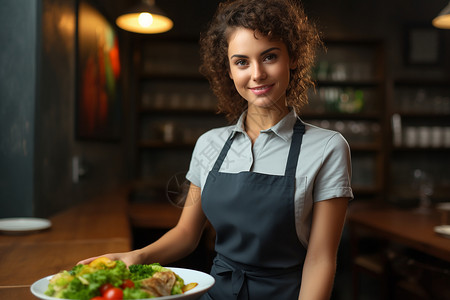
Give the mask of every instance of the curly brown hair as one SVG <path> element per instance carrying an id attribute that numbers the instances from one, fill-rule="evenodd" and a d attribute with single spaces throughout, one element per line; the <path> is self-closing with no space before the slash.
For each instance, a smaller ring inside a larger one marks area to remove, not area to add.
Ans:
<path id="1" fill-rule="evenodd" d="M 298 115 L 300 110 L 308 101 L 307 90 L 314 84 L 310 76 L 310 70 L 314 63 L 317 47 L 322 43 L 315 26 L 309 22 L 301 5 L 293 0 L 230 0 L 220 4 L 209 26 L 208 30 L 200 36 L 200 48 L 201 62 L 200 71 L 209 81 L 212 89 L 218 100 L 218 112 L 225 114 L 229 121 L 235 121 L 247 107 L 247 102 L 240 96 L 228 74 L 229 69 L 228 54 L 228 37 L 230 33 L 229 28 L 244 27 L 274 39 L 278 39 L 285 43 L 290 57 L 296 64 L 296 68 L 291 70 L 289 83 L 286 94 L 286 100 L 287 106 L 292 107 Z"/>

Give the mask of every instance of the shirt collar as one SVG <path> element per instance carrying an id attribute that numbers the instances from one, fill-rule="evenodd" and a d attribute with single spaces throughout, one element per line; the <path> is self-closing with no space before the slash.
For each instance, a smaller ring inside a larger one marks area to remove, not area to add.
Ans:
<path id="1" fill-rule="evenodd" d="M 232 127 L 231 137 L 235 137 L 233 136 L 238 132 L 242 133 L 246 132 L 245 131 L 244 127 L 245 129 L 244 123 L 245 117 L 247 113 L 247 110 L 245 110 L 240 116 L 237 122 L 233 128 Z"/>
<path id="2" fill-rule="evenodd" d="M 266 130 L 260 132 L 273 132 L 283 139 L 283 140 L 288 141 L 291 139 L 293 132 L 293 128 L 295 123 L 297 119 L 297 115 L 295 113 L 292 109 L 286 116 L 275 125 L 270 128 Z M 236 124 L 232 130 L 232 137 L 237 133 L 235 132 L 245 133 L 245 128 L 244 123 L 247 112 L 248 111 L 244 111 L 239 118 Z"/>
<path id="3" fill-rule="evenodd" d="M 266 131 L 272 131 L 276 134 L 281 138 L 287 142 L 288 141 L 292 138 L 293 130 L 294 125 L 297 119 L 297 117 L 294 111 L 295 110 L 291 110 L 285 117 L 272 127 Z"/>

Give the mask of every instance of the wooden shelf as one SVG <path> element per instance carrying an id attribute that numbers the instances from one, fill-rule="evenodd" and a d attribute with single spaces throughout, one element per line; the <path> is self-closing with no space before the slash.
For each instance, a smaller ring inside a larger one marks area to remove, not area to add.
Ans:
<path id="1" fill-rule="evenodd" d="M 379 80 L 343 80 L 342 81 L 336 80 L 317 80 L 316 82 L 319 88 L 320 87 L 343 87 L 364 88 L 378 88 L 379 85 L 383 82 Z"/>
<path id="2" fill-rule="evenodd" d="M 445 152 L 449 151 L 450 153 L 450 148 L 448 147 L 410 147 L 403 146 L 399 147 L 393 147 L 392 151 L 393 150 L 395 152 L 422 152 L 426 153 L 431 152 Z"/>
<path id="3" fill-rule="evenodd" d="M 161 141 L 142 141 L 139 143 L 139 147 L 143 149 L 167 149 L 172 148 L 170 149 L 183 148 L 193 148 L 195 144 L 195 140 L 191 143 L 183 142 L 170 142 L 172 143 Z"/>
<path id="4" fill-rule="evenodd" d="M 380 143 L 350 143 L 350 147 L 352 151 L 358 151 L 371 152 L 378 151 L 382 150 L 382 144 Z"/>
<path id="5" fill-rule="evenodd" d="M 380 193 L 381 191 L 381 189 L 376 187 L 371 187 L 361 186 L 355 185 L 357 186 L 353 186 L 352 189 L 355 195 L 376 195 Z"/>
<path id="6" fill-rule="evenodd" d="M 142 114 L 153 114 L 160 115 L 164 114 L 185 115 L 206 115 L 215 116 L 216 114 L 215 110 L 213 109 L 209 109 L 187 108 L 149 108 L 146 107 L 144 108 L 139 109 L 139 113 Z"/>
<path id="7" fill-rule="evenodd" d="M 383 118 L 382 114 L 375 112 L 348 113 L 332 112 L 313 112 L 308 110 L 303 113 L 300 117 L 305 120 L 317 119 L 322 120 L 356 120 L 377 121 Z"/>
<path id="8" fill-rule="evenodd" d="M 450 122 L 450 113 L 444 113 L 424 112 L 409 112 L 395 111 L 391 113 L 391 115 L 396 114 L 400 115 L 401 117 L 410 118 L 414 118 L 418 119 L 425 118 L 442 118 L 449 119 Z"/>
<path id="9" fill-rule="evenodd" d="M 417 205 L 418 199 L 418 191 L 413 192 L 411 187 L 418 184 L 413 176 L 402 178 L 400 174 L 413 174 L 418 168 L 433 179 L 433 194 L 431 198 L 433 202 L 448 194 L 449 185 L 446 179 L 450 174 L 447 167 L 449 163 L 448 156 L 450 152 L 450 147 L 445 147 L 445 137 L 444 128 L 450 126 L 450 113 L 445 102 L 450 92 L 450 80 L 443 78 L 429 78 L 425 76 L 421 78 L 400 78 L 392 80 L 392 102 L 386 114 L 390 120 L 395 113 L 400 116 L 402 129 L 400 132 L 403 146 L 395 146 L 390 139 L 387 154 L 387 158 L 390 163 L 386 168 L 386 199 L 395 205 L 408 207 L 412 204 Z M 410 131 L 413 144 L 418 146 L 410 147 L 404 140 L 409 141 L 407 128 L 416 128 L 416 132 Z M 421 138 L 428 138 L 428 143 L 424 143 L 428 147 L 421 147 Z M 443 129 L 435 135 L 434 127 Z M 426 128 L 429 130 L 421 134 L 420 128 Z M 394 136 L 394 132 L 389 132 L 389 136 Z M 432 147 L 433 143 L 440 147 Z"/>
<path id="10" fill-rule="evenodd" d="M 394 85 L 400 87 L 440 87 L 448 89 L 450 89 L 450 79 L 445 80 L 443 79 L 439 79 L 417 78 L 400 78 L 394 80 Z"/>

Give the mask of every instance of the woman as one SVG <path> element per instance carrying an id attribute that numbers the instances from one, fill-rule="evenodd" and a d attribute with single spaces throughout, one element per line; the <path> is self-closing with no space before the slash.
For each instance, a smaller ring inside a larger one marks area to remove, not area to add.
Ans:
<path id="1" fill-rule="evenodd" d="M 157 241 L 144 248 L 126 253 L 109 254 L 110 259 L 120 259 L 129 264 L 159 262 L 163 264 L 170 263 L 192 252 L 198 244 L 205 224 L 208 219 L 216 231 L 216 256 L 211 272 L 217 282 L 203 299 L 328 299 L 331 293 L 336 267 L 336 256 L 349 200 L 353 197 L 350 185 L 351 168 L 348 144 L 339 133 L 319 128 L 303 123 L 298 116 L 307 101 L 307 89 L 312 85 L 309 72 L 314 60 L 314 49 L 320 42 L 315 28 L 309 24 L 303 10 L 289 0 L 236 0 L 220 4 L 208 31 L 201 38 L 202 63 L 201 71 L 207 77 L 218 100 L 219 111 L 226 114 L 230 120 L 237 121 L 235 125 L 211 130 L 200 137 L 194 150 L 187 178 L 191 183 L 184 209 L 177 225 Z"/>

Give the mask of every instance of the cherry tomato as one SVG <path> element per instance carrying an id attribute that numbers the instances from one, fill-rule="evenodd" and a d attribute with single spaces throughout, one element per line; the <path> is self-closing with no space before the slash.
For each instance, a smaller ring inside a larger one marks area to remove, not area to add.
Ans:
<path id="1" fill-rule="evenodd" d="M 135 285 L 133 281 L 129 279 L 125 279 L 120 287 L 123 289 L 128 288 L 133 288 Z"/>
<path id="2" fill-rule="evenodd" d="M 113 285 L 109 283 L 106 283 L 100 286 L 100 292 L 103 297 L 105 293 L 105 292 L 110 289 L 115 287 Z"/>
<path id="3" fill-rule="evenodd" d="M 123 292 L 120 288 L 114 287 L 109 289 L 108 289 L 103 296 L 105 300 L 119 300 L 123 299 Z"/>
<path id="4" fill-rule="evenodd" d="M 90 299 L 91 300 L 104 300 L 106 299 L 100 296 L 97 296 Z"/>

